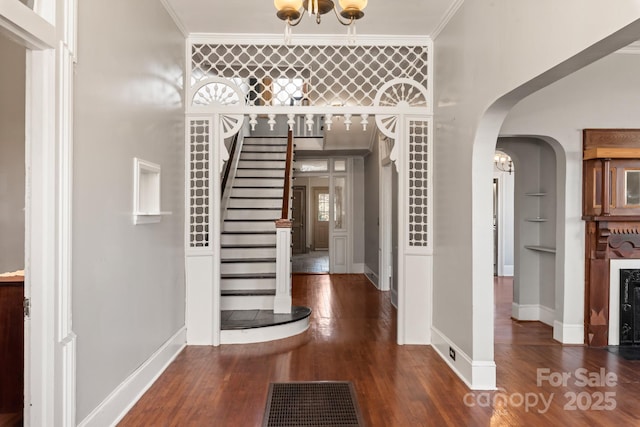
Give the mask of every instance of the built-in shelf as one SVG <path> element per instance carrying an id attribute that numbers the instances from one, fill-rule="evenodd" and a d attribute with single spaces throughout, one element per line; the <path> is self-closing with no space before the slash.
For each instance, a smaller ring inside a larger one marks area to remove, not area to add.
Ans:
<path id="1" fill-rule="evenodd" d="M 545 218 L 544 218 L 525 218 L 525 221 L 532 222 L 545 222 L 549 220 Z"/>
<path id="2" fill-rule="evenodd" d="M 530 193 L 525 193 L 525 196 L 530 196 L 537 197 L 546 196 L 547 193 L 543 192 L 534 192 Z"/>
<path id="3" fill-rule="evenodd" d="M 553 247 L 544 246 L 528 245 L 523 246 L 527 249 L 540 252 L 552 253 L 556 253 L 556 249 Z"/>

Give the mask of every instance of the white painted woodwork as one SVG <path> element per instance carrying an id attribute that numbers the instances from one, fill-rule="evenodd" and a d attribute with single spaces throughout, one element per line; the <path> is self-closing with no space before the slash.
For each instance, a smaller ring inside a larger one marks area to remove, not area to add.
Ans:
<path id="1" fill-rule="evenodd" d="M 261 278 L 257 277 L 245 278 L 231 278 L 221 277 L 221 290 L 270 290 L 276 288 L 276 282 L 275 278 Z"/>
<path id="2" fill-rule="evenodd" d="M 231 191 L 231 197 L 234 198 L 238 197 L 251 198 L 271 197 L 282 198 L 283 192 L 282 188 L 267 188 L 263 189 L 259 188 L 258 189 L 250 188 L 233 188 Z"/>
<path id="3" fill-rule="evenodd" d="M 227 211 L 227 215 L 226 219 L 240 219 L 257 220 L 261 219 L 266 220 L 275 220 L 280 216 L 281 210 L 275 209 L 230 209 Z"/>
<path id="4" fill-rule="evenodd" d="M 252 147 L 246 147 L 241 154 L 240 159 L 243 160 L 257 160 L 255 159 L 267 160 L 282 161 L 286 160 L 286 152 L 282 151 L 274 152 L 270 152 L 255 150 L 259 152 L 248 152 L 246 151 Z"/>
<path id="5" fill-rule="evenodd" d="M 274 313 L 291 313 L 291 249 L 291 227 L 281 227 L 277 229 L 277 247 L 276 270 L 276 295 L 273 308 Z"/>
<path id="6" fill-rule="evenodd" d="M 234 188 L 249 187 L 269 187 L 282 188 L 283 184 L 283 178 L 270 178 L 240 177 L 236 177 L 234 181 Z"/>
<path id="7" fill-rule="evenodd" d="M 235 248 L 231 247 L 221 247 L 221 255 L 222 259 L 226 260 L 231 259 L 262 258 L 276 258 L 276 248 L 274 247 L 265 248 L 259 247 L 255 248 L 249 247 L 239 247 Z"/>
<path id="8" fill-rule="evenodd" d="M 251 221 L 224 221 L 224 231 L 254 231 L 258 232 L 267 231 L 271 231 L 275 230 L 275 226 L 274 222 L 269 220 Z"/>
<path id="9" fill-rule="evenodd" d="M 227 263 L 225 262 L 221 263 L 220 273 L 224 275 L 229 274 L 253 274 L 272 273 L 276 273 L 276 269 L 275 262 L 271 261 L 257 261 L 255 262 L 231 262 Z"/>
<path id="10" fill-rule="evenodd" d="M 273 310 L 275 296 L 271 295 L 221 295 L 221 310 Z"/>
<path id="11" fill-rule="evenodd" d="M 275 226 L 271 232 L 262 234 L 252 233 L 240 233 L 236 234 L 232 233 L 223 233 L 221 236 L 221 244 L 226 245 L 230 245 L 269 244 L 276 245 L 276 239 Z"/>
<path id="12" fill-rule="evenodd" d="M 305 318 L 294 322 L 278 325 L 266 327 L 235 330 L 225 330 L 221 331 L 221 344 L 242 344 L 266 342 L 290 337 L 308 330 L 310 318 Z"/>
<path id="13" fill-rule="evenodd" d="M 253 169 L 238 169 L 236 172 L 236 178 L 249 177 L 262 176 L 266 178 L 277 177 L 283 179 L 283 171 L 278 169 L 271 170 L 267 169 L 260 169 L 257 168 Z"/>
<path id="14" fill-rule="evenodd" d="M 279 154 L 285 152 L 286 148 L 286 144 L 282 145 L 283 144 L 269 144 L 250 142 L 245 142 L 246 150 L 256 152 L 261 152 Z"/>
<path id="15" fill-rule="evenodd" d="M 270 161 L 240 160 L 238 167 L 241 168 L 250 168 L 255 169 L 270 168 L 274 168 L 283 170 L 285 166 L 285 160 L 279 161 Z"/>
<path id="16" fill-rule="evenodd" d="M 258 208 L 281 209 L 282 199 L 278 197 L 272 197 L 270 198 L 253 199 L 249 198 L 234 198 L 230 199 L 229 204 L 229 208 Z"/>

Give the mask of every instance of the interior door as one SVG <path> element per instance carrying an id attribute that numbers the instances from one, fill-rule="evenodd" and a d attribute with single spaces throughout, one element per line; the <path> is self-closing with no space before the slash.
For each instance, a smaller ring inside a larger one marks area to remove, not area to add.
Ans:
<path id="1" fill-rule="evenodd" d="M 292 224 L 292 250 L 293 254 L 297 254 L 306 253 L 306 230 L 305 226 L 306 220 L 306 187 L 302 186 L 294 186 L 293 189 Z"/>
<path id="2" fill-rule="evenodd" d="M 330 196 L 328 187 L 313 187 L 314 205 L 314 235 L 313 250 L 329 250 L 329 231 L 330 209 Z"/>

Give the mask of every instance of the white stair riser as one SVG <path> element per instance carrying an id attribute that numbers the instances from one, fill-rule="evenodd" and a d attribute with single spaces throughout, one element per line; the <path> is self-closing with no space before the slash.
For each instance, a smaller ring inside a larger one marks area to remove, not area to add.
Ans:
<path id="1" fill-rule="evenodd" d="M 268 152 L 286 152 L 286 144 L 282 145 L 270 144 L 271 145 L 254 144 L 250 144 L 244 143 L 242 150 L 245 151 Z"/>
<path id="2" fill-rule="evenodd" d="M 309 317 L 294 322 L 267 327 L 246 329 L 228 330 L 220 330 L 220 342 L 223 344 L 242 344 L 264 342 L 290 337 L 301 333 L 305 331 L 309 328 Z"/>
<path id="3" fill-rule="evenodd" d="M 244 244 L 276 244 L 276 237 L 275 233 L 273 234 L 221 234 L 221 244 L 225 245 Z"/>
<path id="4" fill-rule="evenodd" d="M 271 278 L 221 278 L 221 290 L 247 290 L 251 289 L 264 290 L 272 290 L 276 288 L 276 284 L 275 279 Z"/>
<path id="5" fill-rule="evenodd" d="M 246 148 L 246 150 L 251 150 L 251 152 L 245 152 L 244 148 L 240 156 L 240 160 L 269 160 L 286 161 L 286 152 L 260 151 Z"/>
<path id="6" fill-rule="evenodd" d="M 236 173 L 236 178 L 247 177 L 252 177 L 261 176 L 267 178 L 279 178 L 283 183 L 284 177 L 284 169 L 270 170 L 272 169 L 238 169 Z"/>
<path id="7" fill-rule="evenodd" d="M 230 259 L 236 259 L 259 258 L 276 258 L 276 248 L 221 248 L 221 259 L 225 260 Z"/>
<path id="8" fill-rule="evenodd" d="M 257 177 L 250 178 L 236 177 L 233 183 L 233 188 L 242 187 L 284 187 L 284 178 L 281 179 L 277 178 L 255 178 Z"/>
<path id="9" fill-rule="evenodd" d="M 260 169 L 267 168 L 271 169 L 275 168 L 284 170 L 285 166 L 285 161 L 257 161 L 245 160 L 241 160 L 237 163 L 239 168 L 245 168 Z"/>
<path id="10" fill-rule="evenodd" d="M 281 209 L 282 205 L 282 201 L 280 197 L 275 199 L 229 199 L 229 207 L 234 208 L 262 208 Z"/>
<path id="11" fill-rule="evenodd" d="M 247 209 L 229 209 L 227 212 L 227 219 L 246 219 L 255 220 L 259 219 L 266 220 L 273 220 L 281 218 L 281 209 L 270 209 L 266 210 L 260 209 L 255 210 Z"/>
<path id="12" fill-rule="evenodd" d="M 231 192 L 231 197 L 250 197 L 254 198 L 267 197 L 277 197 L 282 198 L 283 194 L 283 188 L 275 189 L 269 189 L 233 188 Z"/>
<path id="13" fill-rule="evenodd" d="M 275 296 L 221 296 L 220 309 L 222 310 L 273 310 Z"/>
<path id="14" fill-rule="evenodd" d="M 276 267 L 275 262 L 256 262 L 254 263 L 221 263 L 221 274 L 248 274 L 275 273 Z"/>
<path id="15" fill-rule="evenodd" d="M 223 231 L 251 231 L 258 232 L 271 231 L 275 230 L 275 222 L 271 221 L 265 221 L 251 222 L 247 221 L 233 222 L 225 221 L 223 225 Z"/>

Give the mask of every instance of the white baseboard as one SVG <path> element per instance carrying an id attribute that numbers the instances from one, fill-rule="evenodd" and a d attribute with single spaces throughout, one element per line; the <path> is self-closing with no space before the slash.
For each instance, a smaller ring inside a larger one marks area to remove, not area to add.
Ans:
<path id="1" fill-rule="evenodd" d="M 115 426 L 151 386 L 186 345 L 186 327 L 183 327 L 167 341 L 150 357 L 124 381 L 78 425 L 82 427 L 94 427 Z"/>
<path id="2" fill-rule="evenodd" d="M 432 346 L 440 356 L 467 386 L 472 390 L 496 390 L 496 365 L 494 361 L 474 361 L 465 353 L 436 328 L 432 326 Z M 455 362 L 449 355 L 449 348 L 452 348 L 456 354 Z"/>
<path id="3" fill-rule="evenodd" d="M 380 289 L 379 283 L 379 279 L 378 275 L 365 264 L 364 267 L 364 273 L 370 282 L 378 289 Z"/>
<path id="4" fill-rule="evenodd" d="M 553 336 L 554 340 L 558 341 L 564 344 L 584 344 L 584 325 L 580 324 L 565 324 L 558 321 L 554 321 L 553 326 Z"/>
<path id="5" fill-rule="evenodd" d="M 554 326 L 555 310 L 549 308 L 538 304 L 518 304 L 514 302 L 512 304 L 512 318 L 522 321 L 539 321 L 550 326 Z"/>
<path id="6" fill-rule="evenodd" d="M 515 276 L 514 275 L 514 265 L 504 265 L 503 268 L 502 272 L 502 276 L 509 277 Z"/>
<path id="7" fill-rule="evenodd" d="M 354 274 L 364 274 L 366 270 L 365 269 L 365 264 L 363 263 L 353 263 L 352 266 L 351 272 Z"/>

